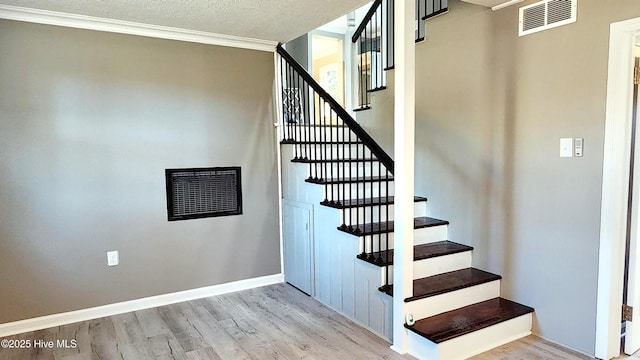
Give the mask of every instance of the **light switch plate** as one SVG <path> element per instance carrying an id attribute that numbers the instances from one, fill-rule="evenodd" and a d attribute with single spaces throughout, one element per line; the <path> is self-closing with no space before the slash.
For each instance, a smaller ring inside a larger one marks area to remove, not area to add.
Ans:
<path id="1" fill-rule="evenodd" d="M 573 157 L 573 138 L 561 138 L 560 141 L 560 157 Z"/>
<path id="2" fill-rule="evenodd" d="M 108 251 L 107 254 L 107 265 L 110 266 L 117 266 L 119 263 L 119 252 L 117 251 Z"/>

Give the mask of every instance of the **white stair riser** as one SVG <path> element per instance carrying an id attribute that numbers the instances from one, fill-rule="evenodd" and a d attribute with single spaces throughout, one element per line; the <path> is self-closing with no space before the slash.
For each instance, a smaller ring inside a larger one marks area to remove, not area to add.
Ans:
<path id="1" fill-rule="evenodd" d="M 344 178 L 368 176 L 385 177 L 385 176 L 392 177 L 392 174 L 387 171 L 386 168 L 377 161 L 368 162 L 336 163 L 321 163 L 309 164 L 307 167 L 307 176 L 317 177 L 338 178 Z"/>
<path id="2" fill-rule="evenodd" d="M 298 145 L 291 145 L 291 152 L 284 153 L 286 156 L 292 158 L 306 158 L 314 160 L 340 159 L 349 158 L 353 159 L 358 158 L 363 159 L 361 158 L 369 159 L 373 157 L 370 150 L 362 145 L 350 144 L 352 145 L 344 144 L 318 145 L 310 144 L 300 144 Z"/>
<path id="3" fill-rule="evenodd" d="M 356 135 L 347 128 L 341 127 L 305 126 L 297 127 L 291 126 L 285 129 L 285 137 L 290 140 L 306 142 L 313 141 L 311 142 L 320 141 L 341 141 L 346 140 L 356 141 Z"/>
<path id="4" fill-rule="evenodd" d="M 531 334 L 532 318 L 532 314 L 527 314 L 521 316 L 444 342 L 436 344 L 409 330 L 408 347 L 408 353 L 420 359 L 434 359 L 463 360 L 486 351 Z"/>
<path id="5" fill-rule="evenodd" d="M 447 240 L 446 236 L 447 234 L 447 225 L 440 225 L 431 227 L 416 229 L 414 231 L 414 244 L 423 244 Z M 374 242 L 370 242 L 371 236 L 360 237 L 359 241 L 360 245 L 359 251 L 363 252 L 363 243 L 362 238 L 364 238 L 364 250 L 368 253 L 387 249 L 384 239 L 386 234 L 382 234 L 383 240 L 380 249 L 378 243 L 378 235 L 373 235 Z M 394 233 L 392 232 L 388 234 L 389 241 L 388 248 L 393 248 L 394 238 Z M 417 241 L 425 241 L 419 243 Z"/>
<path id="6" fill-rule="evenodd" d="M 393 180 L 389 182 L 370 182 L 341 184 L 331 184 L 327 185 L 321 184 L 323 186 L 325 199 L 334 200 L 379 197 L 383 197 L 387 195 L 387 190 L 389 195 L 394 195 L 394 185 Z"/>
<path id="7" fill-rule="evenodd" d="M 414 261 L 413 272 L 413 278 L 418 279 L 435 275 L 471 267 L 472 257 L 471 251 L 465 251 L 465 252 Z M 390 266 L 390 279 L 392 279 L 393 271 L 393 266 Z"/>
<path id="8" fill-rule="evenodd" d="M 491 282 L 470 287 L 418 300 L 407 302 L 407 311 L 414 315 L 414 319 L 418 320 L 463 307 L 477 303 L 495 298 L 500 296 L 500 280 L 496 280 Z"/>
<path id="9" fill-rule="evenodd" d="M 424 228 L 414 230 L 414 244 L 416 245 L 427 244 L 440 241 L 448 240 L 448 225 L 438 225 L 440 226 L 435 226 Z"/>
<path id="10" fill-rule="evenodd" d="M 340 216 L 341 224 L 354 225 L 375 222 L 389 221 L 394 219 L 394 208 L 393 203 L 389 205 L 380 205 L 352 208 L 344 210 L 340 210 Z M 426 202 L 414 202 L 414 217 L 419 217 L 426 216 Z"/>

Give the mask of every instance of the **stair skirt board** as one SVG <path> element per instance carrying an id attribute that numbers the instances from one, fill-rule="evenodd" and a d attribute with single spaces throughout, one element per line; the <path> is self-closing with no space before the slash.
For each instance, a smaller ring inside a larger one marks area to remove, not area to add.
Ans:
<path id="1" fill-rule="evenodd" d="M 532 320 L 532 314 L 529 313 L 465 335 L 449 340 L 437 344 L 410 330 L 408 332 L 408 353 L 420 359 L 433 359 L 462 360 L 516 340 L 531 334 Z"/>
<path id="2" fill-rule="evenodd" d="M 430 258 L 418 260 L 414 261 L 413 269 L 414 279 L 427 277 L 470 267 L 472 262 L 472 256 L 471 251 L 464 252 Z M 389 265 L 390 282 L 393 283 L 393 265 Z M 384 268 L 380 268 L 384 272 Z"/>
<path id="3" fill-rule="evenodd" d="M 422 319 L 467 306 L 475 304 L 501 296 L 500 295 L 500 280 L 496 280 L 491 282 L 482 284 L 421 299 L 407 302 L 407 311 L 413 315 L 415 319 Z"/>

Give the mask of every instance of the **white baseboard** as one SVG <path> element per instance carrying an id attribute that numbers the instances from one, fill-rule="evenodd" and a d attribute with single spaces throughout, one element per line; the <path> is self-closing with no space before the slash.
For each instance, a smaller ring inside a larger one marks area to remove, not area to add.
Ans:
<path id="1" fill-rule="evenodd" d="M 285 282 L 283 273 L 265 276 L 183 291 L 149 297 L 85 309 L 17 321 L 8 323 L 0 324 L 0 338 L 12 335 L 44 329 L 79 322 L 141 310 L 183 302 L 244 290 Z"/>

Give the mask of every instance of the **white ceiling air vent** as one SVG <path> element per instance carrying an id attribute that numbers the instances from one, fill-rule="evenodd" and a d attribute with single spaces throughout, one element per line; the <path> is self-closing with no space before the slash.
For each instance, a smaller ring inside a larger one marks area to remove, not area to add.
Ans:
<path id="1" fill-rule="evenodd" d="M 575 22 L 577 13 L 577 0 L 545 0 L 520 8 L 519 14 L 519 36 L 522 36 Z"/>

